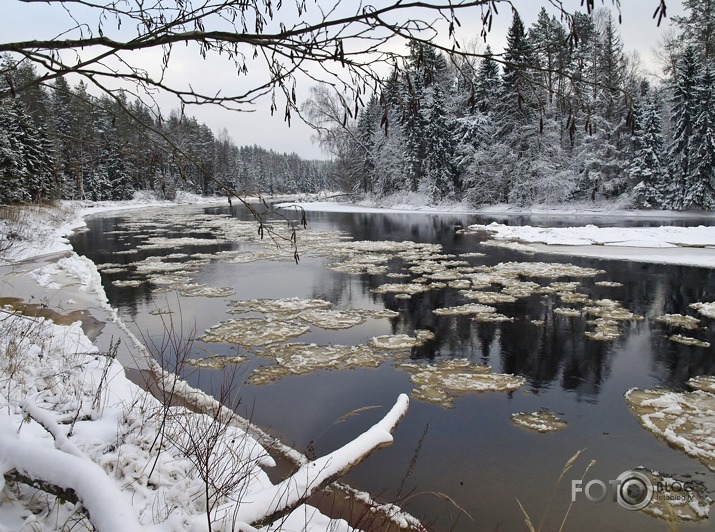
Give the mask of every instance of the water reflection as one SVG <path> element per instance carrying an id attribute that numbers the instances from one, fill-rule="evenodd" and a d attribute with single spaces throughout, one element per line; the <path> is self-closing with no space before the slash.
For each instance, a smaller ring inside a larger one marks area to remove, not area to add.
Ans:
<path id="1" fill-rule="evenodd" d="M 295 341 L 325 345 L 365 346 L 372 337 L 431 331 L 435 338 L 409 351 L 408 358 L 419 364 L 459 359 L 525 378 L 527 384 L 513 393 L 468 393 L 454 399 L 452 411 L 426 402 L 414 401 L 392 448 L 383 450 L 350 475 L 356 487 L 393 498 L 426 424 L 430 426 L 415 470 L 405 485 L 412 490 L 446 492 L 480 520 L 478 528 L 523 528 L 523 520 L 514 500 L 515 495 L 529 508 L 543 508 L 565 460 L 584 447 L 599 464 L 594 473 L 609 479 L 637 465 L 703 476 L 700 466 L 643 431 L 625 405 L 623 393 L 632 386 L 683 389 L 691 376 L 715 374 L 713 350 L 674 343 L 667 336 L 682 331 L 655 319 L 665 314 L 695 315 L 690 303 L 715 300 L 715 272 L 705 269 L 523 253 L 480 245 L 480 236 L 458 234 L 454 228 L 483 221 L 467 215 L 399 215 L 309 213 L 309 232 L 345 232 L 357 240 L 441 244 L 441 253 L 461 257 L 472 267 L 490 267 L 505 262 L 571 264 L 607 272 L 594 277 L 562 277 L 555 280 L 580 283 L 576 290 L 592 301 L 611 299 L 645 320 L 617 322 L 620 338 L 606 342 L 589 339 L 585 333 L 594 329 L 583 309 L 591 303 L 564 303 L 557 293 L 535 293 L 510 303 L 494 303 L 495 311 L 514 319 L 504 323 L 477 323 L 468 315 L 437 315 L 432 310 L 473 303 L 456 288 L 432 289 L 402 300 L 394 293 L 373 292 L 386 283 L 406 282 L 418 276 L 407 270 L 412 264 L 393 253 L 383 274 L 349 274 L 324 268 L 337 260 L 331 243 L 314 253 L 305 252 L 298 267 L 291 259 L 238 263 L 215 257 L 190 274 L 191 282 L 233 289 L 235 296 L 180 298 L 180 311 L 200 333 L 229 318 L 230 300 L 295 297 L 327 300 L 337 309 L 397 310 L 398 318 L 371 320 L 349 329 L 330 331 L 315 327 Z M 250 253 L 262 244 L 240 240 L 238 229 L 232 229 L 233 240 L 199 227 L 207 218 L 216 217 L 216 225 L 252 220 L 246 210 L 219 208 L 178 209 L 175 215 L 144 213 L 91 218 L 88 231 L 72 237 L 73 247 L 97 263 L 117 263 L 128 267 L 122 272 L 111 268 L 101 275 L 110 301 L 123 317 L 153 338 L 161 338 L 161 320 L 151 313 L 161 306 L 176 307 L 171 294 L 160 293 L 152 282 L 120 287 L 111 282 L 143 278 L 133 264 L 157 256 L 169 264 L 220 252 Z M 398 393 L 413 390 L 410 375 L 396 367 L 401 357 L 388 358 L 378 367 L 284 375 L 269 386 L 249 383 L 252 369 L 274 362 L 230 345 L 210 344 L 215 354 L 248 356 L 248 366 L 241 366 L 241 395 L 259 424 L 276 429 L 286 441 L 304 449 L 316 434 L 326 433 L 313 445 L 320 454 L 348 440 L 374 420 L 367 414 L 335 427 L 331 424 L 345 413 L 367 405 L 391 403 Z M 651 518 L 608 506 L 576 506 L 568 523 L 576 529 L 604 528 L 616 522 L 631 530 L 652 528 Z M 512 413 L 538 411 L 548 408 L 569 424 L 557 434 L 528 434 L 511 423 Z M 450 529 L 454 507 L 448 510 L 442 502 L 420 498 L 406 508 L 436 521 L 435 529 Z M 151 235 L 173 238 L 214 238 L 217 243 L 189 244 L 161 249 L 142 248 Z M 190 375 L 191 382 L 209 391 L 222 380 L 218 370 L 203 369 Z M 574 225 L 575 219 L 522 218 L 510 216 L 498 221 L 536 225 Z M 712 339 L 713 320 L 704 319 L 693 337 Z M 578 316 L 560 315 L 553 310 L 567 307 L 581 310 Z M 461 518 L 456 530 L 474 530 L 474 524 Z M 556 279 L 525 278 L 544 287 Z M 557 527 L 565 506 L 547 521 Z M 598 281 L 615 281 L 622 286 L 601 286 Z M 398 279 L 388 274 L 411 273 L 410 278 Z M 559 501 L 567 501 L 568 493 L 560 492 Z M 621 220 L 607 219 L 613 226 Z"/>

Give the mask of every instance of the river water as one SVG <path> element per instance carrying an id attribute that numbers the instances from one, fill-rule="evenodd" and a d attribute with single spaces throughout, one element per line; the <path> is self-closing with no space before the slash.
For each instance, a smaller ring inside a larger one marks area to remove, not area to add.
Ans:
<path id="1" fill-rule="evenodd" d="M 233 342 L 195 342 L 187 357 L 244 355 L 249 361 L 222 369 L 183 369 L 189 383 L 214 393 L 228 382 L 232 398 L 241 398 L 236 410 L 298 449 L 320 455 L 335 449 L 378 421 L 400 393 L 410 394 L 415 387 L 400 363 L 404 358 L 428 365 L 459 358 L 527 379 L 519 390 L 459 393 L 443 403 L 412 398 L 409 412 L 395 433 L 395 443 L 369 458 L 345 479 L 351 486 L 400 505 L 435 530 L 520 530 L 526 527 L 520 503 L 537 529 L 557 530 L 567 514 L 566 530 L 651 530 L 667 524 L 643 512 L 626 510 L 608 498 L 596 504 L 579 495 L 571 507 L 572 481 L 583 477 L 607 482 L 638 466 L 702 482 L 708 491 L 715 489 L 715 476 L 706 467 L 643 430 L 622 396 L 631 387 L 687 389 L 685 382 L 692 376 L 715 374 L 715 349 L 678 344 L 666 338 L 675 331 L 654 318 L 668 313 L 696 314 L 688 304 L 715 300 L 715 273 L 710 269 L 534 254 L 483 245 L 487 235 L 461 234 L 459 227 L 493 221 L 470 215 L 332 213 L 308 213 L 308 230 L 298 232 L 299 265 L 294 262 L 289 243 L 256 243 L 257 225 L 243 208 L 193 206 L 107 214 L 87 219 L 89 230 L 71 238 L 74 249 L 99 264 L 107 296 L 122 318 L 171 365 L 177 356 L 171 344 L 162 348 L 168 327 L 178 336 L 201 336 L 209 327 L 237 318 L 234 301 L 287 298 L 322 299 L 339 309 L 392 310 L 400 314 L 392 318 L 372 316 L 348 329 L 333 330 L 312 325 L 306 333 L 288 341 L 332 345 L 365 345 L 375 336 L 431 331 L 435 339 L 373 367 L 313 370 L 304 374 L 280 375 L 267 385 L 248 381 L 253 371 L 277 361 Z M 593 277 L 524 278 L 544 286 L 554 281 L 579 282 L 577 290 L 592 300 L 611 299 L 643 319 L 619 323 L 620 337 L 609 341 L 592 340 L 584 334 L 593 329 L 585 315 L 569 316 L 553 312 L 557 307 L 579 308 L 584 305 L 563 303 L 555 293 L 536 293 L 492 306 L 512 321 L 477 323 L 468 316 L 437 315 L 432 310 L 470 303 L 458 289 L 447 286 L 404 297 L 372 291 L 386 283 L 402 283 L 416 276 L 405 256 L 391 255 L 383 271 L 357 274 L 325 268 L 337 262 L 331 251 L 347 240 L 441 245 L 441 253 L 466 263 L 465 267 L 490 267 L 506 262 L 568 264 L 605 271 Z M 511 414 L 547 409 L 568 423 L 564 431 L 541 433 L 515 426 Z M 501 223 L 541 225 L 604 225 L 604 219 L 504 217 Z M 695 335 L 702 340 L 712 339 L 713 327 L 706 319 Z M 678 523 L 680 529 L 713 530 L 712 520 L 694 524 Z M 582 453 L 557 485 L 564 464 L 580 449 Z M 606 225 L 633 225 L 632 221 L 607 218 Z M 179 271 L 179 280 L 155 277 Z M 638 220 L 639 225 L 661 225 L 659 220 Z M 261 316 L 255 308 L 242 317 Z M 226 289 L 212 293 L 203 286 Z M 683 223 L 696 225 L 704 221 L 694 219 Z"/>

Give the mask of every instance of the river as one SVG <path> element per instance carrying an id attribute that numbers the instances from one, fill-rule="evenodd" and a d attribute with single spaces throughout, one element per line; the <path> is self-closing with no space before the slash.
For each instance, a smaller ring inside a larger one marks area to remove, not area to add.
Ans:
<path id="1" fill-rule="evenodd" d="M 609 499 L 596 503 L 579 496 L 570 509 L 573 479 L 600 479 L 605 483 L 638 466 L 702 482 L 706 490 L 715 490 L 715 475 L 701 464 L 643 430 L 622 395 L 631 387 L 685 389 L 689 377 L 715 374 L 715 349 L 683 345 L 667 338 L 674 330 L 654 318 L 671 313 L 695 314 L 688 304 L 715 300 L 715 273 L 710 269 L 534 254 L 484 245 L 487 235 L 464 234 L 458 229 L 469 224 L 493 222 L 474 215 L 368 213 L 307 213 L 308 229 L 298 231 L 299 264 L 295 264 L 289 242 L 257 241 L 258 226 L 243 208 L 192 206 L 108 214 L 87 218 L 88 230 L 71 237 L 74 250 L 99 264 L 107 296 L 126 323 L 173 366 L 177 351 L 170 345 L 162 349 L 166 328 L 175 328 L 175 337 L 202 336 L 209 328 L 236 318 L 262 318 L 262 309 L 234 302 L 287 298 L 318 299 L 332 304 L 335 310 L 363 309 L 353 327 L 338 329 L 302 324 L 305 333 L 285 341 L 327 345 L 366 346 L 372 337 L 430 331 L 434 338 L 405 352 L 386 352 L 378 362 L 275 374 L 263 381 L 250 380 L 254 370 L 277 363 L 261 347 L 248 349 L 233 342 L 195 341 L 187 357 L 243 356 L 247 362 L 222 369 L 184 367 L 188 382 L 214 393 L 228 383 L 231 398 L 241 401 L 236 410 L 298 449 L 324 455 L 374 424 L 401 392 L 410 394 L 416 387 L 404 362 L 434 365 L 457 358 L 524 378 L 527 383 L 515 390 L 457 393 L 437 402 L 413 397 L 408 414 L 395 433 L 395 443 L 372 456 L 345 479 L 353 487 L 398 504 L 436 530 L 522 530 L 525 526 L 521 504 L 536 528 L 558 529 L 567 512 L 566 529 L 653 530 L 667 525 L 642 511 L 628 511 Z M 433 310 L 473 303 L 452 281 L 424 267 L 424 260 L 448 264 L 448 270 L 486 272 L 503 263 L 519 263 L 520 279 L 546 287 L 555 282 L 572 282 L 571 292 L 585 294 L 590 301 L 608 299 L 641 318 L 619 322 L 617 338 L 607 341 L 592 340 L 585 334 L 594 331 L 580 301 L 566 302 L 554 291 L 534 291 L 503 302 L 489 303 L 506 321 L 474 321 L 470 315 L 437 315 Z M 548 409 L 568 424 L 564 430 L 544 434 L 514 425 L 511 414 Z M 553 278 L 528 276 L 531 266 L 541 263 L 568 265 L 604 273 Z M 504 217 L 500 222 L 539 225 L 604 223 L 604 219 Z M 408 296 L 376 288 L 426 277 L 434 287 Z M 350 241 L 393 242 L 367 252 L 353 248 L 350 257 L 341 246 Z M 660 221 L 605 218 L 607 225 L 631 224 L 660 225 Z M 564 465 L 579 449 L 583 451 L 557 486 Z M 680 529 L 715 529 L 708 521 L 695 524 L 679 523 Z M 712 338 L 712 321 L 704 321 L 697 338 Z M 334 266 L 356 258 L 359 274 Z M 270 322 L 277 325 L 298 319 L 290 315 Z M 560 308 L 580 310 L 572 316 L 553 311 Z M 380 315 L 385 308 L 396 312 L 395 318 Z"/>

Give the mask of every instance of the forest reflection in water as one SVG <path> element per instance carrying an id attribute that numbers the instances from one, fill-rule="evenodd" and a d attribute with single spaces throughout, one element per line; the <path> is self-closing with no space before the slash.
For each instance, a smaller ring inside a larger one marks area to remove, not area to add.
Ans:
<path id="1" fill-rule="evenodd" d="M 258 241 L 255 224 L 244 212 L 215 207 L 196 207 L 90 218 L 89 231 L 73 237 L 74 249 L 101 265 L 106 292 L 121 316 L 149 339 L 161 340 L 163 309 L 181 314 L 198 335 L 220 323 L 239 318 L 263 319 L 262 309 L 250 308 L 237 317 L 232 302 L 296 298 L 324 301 L 345 320 L 356 308 L 368 316 L 346 330 L 303 323 L 303 335 L 286 341 L 364 349 L 372 338 L 429 331 L 434 337 L 398 352 L 383 352 L 369 364 L 346 364 L 305 372 L 287 372 L 260 384 L 250 381 L 252 372 L 276 366 L 276 358 L 258 348 L 238 347 L 230 343 L 196 342 L 197 353 L 246 357 L 247 362 L 239 367 L 242 405 L 259 425 L 269 427 L 298 449 L 313 448 L 320 454 L 331 450 L 374 422 L 381 410 L 332 425 L 346 413 L 368 405 L 390 405 L 399 392 L 416 390 L 414 375 L 399 366 L 408 361 L 435 364 L 462 359 L 474 367 L 489 366 L 494 374 L 512 374 L 526 382 L 502 392 L 463 392 L 432 404 L 418 393 L 392 447 L 380 452 L 351 474 L 349 482 L 387 500 L 403 500 L 406 509 L 433 522 L 436 530 L 449 529 L 459 511 L 434 493 L 446 493 L 479 522 L 479 527 L 462 515 L 455 529 L 523 528 L 523 518 L 515 497 L 539 520 L 565 461 L 579 449 L 588 448 L 574 478 L 579 478 L 591 458 L 598 462 L 588 473 L 606 480 L 639 465 L 701 479 L 713 488 L 713 478 L 706 468 L 642 430 L 622 396 L 630 387 L 665 387 L 681 391 L 690 377 L 715 374 L 712 349 L 685 345 L 667 339 L 680 330 L 655 318 L 668 314 L 698 315 L 688 305 L 715 300 L 715 281 L 709 269 L 528 254 L 483 245 L 480 235 L 459 234 L 458 228 L 481 221 L 470 215 L 308 213 L 309 231 L 299 234 L 300 265 L 292 263 L 292 254 Z M 640 512 L 627 512 L 615 504 L 577 503 L 568 518 L 572 528 L 619 526 L 643 530 L 660 525 Z M 587 309 L 607 299 L 637 318 L 620 320 L 614 325 L 619 337 L 602 342 L 586 336 L 597 327 Z M 567 426 L 554 434 L 535 433 L 513 425 L 512 414 L 543 410 L 555 413 Z M 460 307 L 471 303 L 491 307 L 504 321 L 475 321 L 473 314 L 436 314 L 434 310 Z M 570 500 L 570 480 L 557 488 L 554 507 L 544 523 L 559 523 Z M 220 369 L 203 368 L 188 375 L 189 381 L 210 391 L 222 381 Z M 543 264 L 566 265 L 605 273 L 543 277 Z M 517 263 L 520 274 L 494 284 L 496 267 L 505 263 Z M 384 286 L 412 283 L 415 279 L 431 288 L 411 293 L 385 291 Z M 711 321 L 702 319 L 698 330 L 683 332 L 704 340 L 713 337 Z M 351 241 L 392 242 L 361 255 Z M 466 291 L 502 294 L 501 300 L 483 302 L 468 298 Z M 440 271 L 459 272 L 458 280 L 470 280 L 471 290 Z M 440 269 L 423 268 L 427 261 L 456 263 Z M 350 262 L 360 273 L 349 273 L 334 265 Z M 388 318 L 369 315 L 387 309 L 397 314 Z M 483 275 L 492 275 L 487 287 L 476 288 Z M 410 465 L 418 442 L 420 451 L 414 467 Z"/>

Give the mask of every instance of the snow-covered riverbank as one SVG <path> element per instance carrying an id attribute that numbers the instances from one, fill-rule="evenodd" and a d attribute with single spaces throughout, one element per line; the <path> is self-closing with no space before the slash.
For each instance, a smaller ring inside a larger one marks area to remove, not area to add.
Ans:
<path id="1" fill-rule="evenodd" d="M 2 222 L 0 234 L 21 229 L 24 233 L 6 250 L 0 272 L 0 302 L 14 305 L 0 310 L 0 461 L 4 475 L 0 514 L 0 530 L 91 528 L 102 530 L 205 530 L 209 518 L 214 530 L 254 530 L 251 523 L 274 523 L 266 530 L 354 530 L 345 520 L 327 518 L 315 509 L 302 504 L 286 517 L 280 517 L 280 508 L 292 506 L 321 485 L 325 479 L 338 477 L 374 450 L 392 442 L 391 432 L 407 410 L 408 399 L 402 395 L 381 422 L 333 453 L 311 462 L 288 448 L 282 448 L 301 469 L 283 481 L 273 485 L 265 469 L 275 464 L 266 448 L 281 446 L 255 427 L 251 427 L 218 402 L 165 373 L 124 325 L 109 305 L 94 263 L 72 252 L 66 237 L 74 228 L 84 226 L 83 216 L 107 210 L 176 204 L 143 198 L 139 201 L 96 204 L 63 204 L 61 209 L 33 208 L 25 212 L 20 228 Z M 169 406 L 170 400 L 160 401 L 125 377 L 124 365 L 149 375 L 166 400 L 174 398 L 191 408 Z M 418 524 L 408 516 L 394 512 L 395 522 Z M 17 312 L 25 306 L 34 317 Z"/>
<path id="2" fill-rule="evenodd" d="M 669 221 L 699 218 L 715 218 L 715 213 L 666 211 L 624 210 L 612 205 L 596 206 L 560 205 L 523 208 L 512 206 L 491 206 L 476 210 L 464 204 L 424 206 L 419 197 L 408 196 L 394 198 L 383 205 L 372 200 L 367 200 L 350 203 L 330 201 L 309 201 L 279 204 L 284 208 L 299 208 L 305 211 L 422 214 L 470 214 L 489 217 L 518 216 L 532 216 L 545 218 L 603 220 L 611 222 L 614 217 L 626 220 L 656 220 L 662 225 L 654 227 L 599 227 L 593 224 L 574 227 L 533 227 L 526 225 L 508 225 L 497 223 L 471 225 L 467 231 L 488 233 L 491 238 L 508 242 L 515 242 L 514 249 L 526 252 L 538 252 L 588 257 L 715 268 L 715 226 L 680 227 L 671 225 Z"/>

